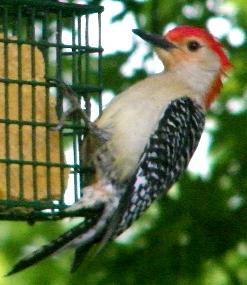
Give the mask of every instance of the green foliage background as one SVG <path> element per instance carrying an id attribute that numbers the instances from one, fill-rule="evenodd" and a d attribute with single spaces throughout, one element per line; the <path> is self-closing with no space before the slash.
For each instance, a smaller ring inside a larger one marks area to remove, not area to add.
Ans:
<path id="1" fill-rule="evenodd" d="M 247 127 L 247 53 L 246 40 L 242 45 L 235 47 L 230 45 L 226 36 L 221 39 L 229 52 L 234 68 L 224 87 L 222 95 L 209 113 L 209 119 L 214 121 L 215 128 L 209 130 L 211 138 L 210 156 L 212 160 L 209 177 L 204 178 L 186 173 L 173 191 L 173 195 L 168 195 L 151 207 L 149 211 L 135 224 L 129 239 L 121 242 L 113 242 L 93 262 L 85 264 L 72 276 L 69 271 L 72 252 L 66 252 L 49 259 L 26 271 L 9 278 L 0 277 L 0 284 L 37 285 L 67 285 L 133 284 L 206 285 L 233 285 L 247 284 Z M 211 0 L 206 1 L 186 0 L 112 1 L 107 2 L 122 2 L 125 9 L 111 20 L 120 22 L 128 13 L 132 13 L 140 27 L 149 31 L 161 33 L 167 23 L 187 24 L 205 27 L 207 20 L 213 17 L 220 16 L 226 18 L 235 27 L 247 30 L 247 8 L 246 1 L 240 0 L 225 1 Z M 0 275 L 6 273 L 13 263 L 28 250 L 27 245 L 36 246 L 42 244 L 55 237 L 70 225 L 70 221 L 39 223 L 32 227 L 20 222 L 0 222 Z M 125 78 L 119 70 L 135 50 L 136 46 L 128 52 L 118 52 L 103 58 L 105 88 L 117 93 L 135 81 L 146 76 L 145 70 L 136 69 L 133 78 Z M 198 17 L 188 19 L 182 12 L 186 5 L 197 7 L 200 11 Z M 235 13 L 226 14 L 221 8 L 223 4 L 235 6 Z M 241 105 L 241 110 L 234 113 L 229 106 L 233 100 Z M 99 0 L 86 1 L 95 5 L 102 4 Z"/>

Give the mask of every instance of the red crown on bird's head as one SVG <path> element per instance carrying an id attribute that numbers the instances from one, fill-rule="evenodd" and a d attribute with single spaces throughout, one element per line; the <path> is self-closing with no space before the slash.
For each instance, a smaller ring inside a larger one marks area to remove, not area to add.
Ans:
<path id="1" fill-rule="evenodd" d="M 222 44 L 212 35 L 204 29 L 202 28 L 183 25 L 185 26 L 178 26 L 171 30 L 165 35 L 166 39 L 173 42 L 173 41 L 178 42 L 184 39 L 185 38 L 191 37 L 195 37 L 201 39 L 206 42 L 207 42 L 208 46 L 217 54 L 220 60 L 222 71 L 223 72 L 225 72 L 232 67 L 232 65 L 227 56 Z"/>
<path id="2" fill-rule="evenodd" d="M 212 49 L 219 58 L 221 66 L 221 70 L 209 90 L 204 99 L 205 109 L 209 108 L 211 104 L 215 99 L 219 93 L 222 86 L 221 74 L 223 74 L 232 67 L 232 65 L 226 53 L 222 44 L 212 35 L 209 32 L 202 28 L 183 25 L 185 26 L 178 26 L 166 33 L 165 38 L 172 42 L 179 42 L 184 40 L 184 38 L 193 37 L 200 39 L 206 42 L 208 46 Z"/>

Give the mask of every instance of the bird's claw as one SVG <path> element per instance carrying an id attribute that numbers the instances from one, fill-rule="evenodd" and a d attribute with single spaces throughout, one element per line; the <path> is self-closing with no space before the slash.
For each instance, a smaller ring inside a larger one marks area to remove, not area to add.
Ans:
<path id="1" fill-rule="evenodd" d="M 80 117 L 84 121 L 87 128 L 90 129 L 94 126 L 93 125 L 86 113 L 82 110 L 80 102 L 77 95 L 76 94 L 71 87 L 66 84 L 65 82 L 55 79 L 48 78 L 47 81 L 57 87 L 60 91 L 64 97 L 68 99 L 71 105 L 71 107 L 66 111 L 62 113 L 57 126 L 52 128 L 54 130 L 61 130 L 63 127 L 65 122 L 68 118 L 69 117 L 76 112 L 78 112 Z"/>

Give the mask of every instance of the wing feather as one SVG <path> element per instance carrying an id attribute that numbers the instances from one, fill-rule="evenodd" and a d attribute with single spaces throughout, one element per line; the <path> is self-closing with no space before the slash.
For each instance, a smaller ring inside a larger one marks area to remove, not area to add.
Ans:
<path id="1" fill-rule="evenodd" d="M 104 244 L 110 239 L 117 236 L 130 226 L 132 222 L 138 218 L 142 212 L 144 212 L 157 197 L 167 192 L 172 185 L 177 181 L 186 168 L 199 142 L 205 123 L 205 115 L 203 109 L 194 101 L 187 97 L 182 98 L 172 101 L 164 112 L 156 129 L 145 148 L 139 162 L 138 167 L 135 173 L 128 183 L 125 192 L 120 200 L 118 208 L 114 215 L 102 242 Z"/>

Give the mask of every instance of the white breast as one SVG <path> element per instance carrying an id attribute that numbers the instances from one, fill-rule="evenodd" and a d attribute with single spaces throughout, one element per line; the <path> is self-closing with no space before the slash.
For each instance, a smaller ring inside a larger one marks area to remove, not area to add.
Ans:
<path id="1" fill-rule="evenodd" d="M 191 91 L 183 84 L 180 81 L 171 83 L 171 79 L 169 73 L 165 73 L 151 77 L 150 77 L 136 84 L 116 97 L 105 110 L 102 116 L 97 122 L 98 127 L 103 128 L 110 132 L 112 135 L 112 139 L 108 142 L 108 146 L 111 150 L 115 159 L 115 166 L 120 180 L 126 179 L 135 169 L 142 153 L 149 140 L 149 138 L 156 128 L 160 118 L 171 101 L 177 98 L 190 95 Z"/>

